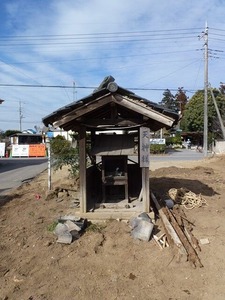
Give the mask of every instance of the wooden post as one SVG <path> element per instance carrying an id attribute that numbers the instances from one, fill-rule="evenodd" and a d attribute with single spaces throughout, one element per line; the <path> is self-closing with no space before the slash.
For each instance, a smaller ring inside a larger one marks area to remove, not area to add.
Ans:
<path id="1" fill-rule="evenodd" d="M 187 260 L 187 252 L 182 243 L 180 239 L 175 230 L 167 218 L 167 217 L 163 211 L 156 198 L 154 194 L 151 191 L 151 196 L 156 208 L 157 209 L 161 219 L 168 238 L 169 242 L 174 244 L 177 247 L 179 256 L 179 260 L 184 257 L 185 261 Z"/>
<path id="2" fill-rule="evenodd" d="M 143 209 L 146 213 L 150 212 L 150 200 L 149 179 L 149 167 L 150 151 L 149 147 L 150 139 L 150 132 L 149 128 L 144 127 L 140 127 L 139 132 L 139 164 L 142 169 L 142 193 L 143 205 Z"/>
<path id="3" fill-rule="evenodd" d="M 143 191 L 142 195 L 143 201 L 143 208 L 146 213 L 150 212 L 150 199 L 149 182 L 149 168 L 142 168 L 142 187 Z"/>
<path id="4" fill-rule="evenodd" d="M 50 139 L 48 138 L 46 138 L 46 143 L 48 158 L 48 190 L 49 192 L 52 188 L 51 179 L 51 148 Z"/>
<path id="5" fill-rule="evenodd" d="M 48 143 L 48 190 L 50 191 L 52 187 L 51 184 L 51 149 L 50 140 Z"/>
<path id="6" fill-rule="evenodd" d="M 80 212 L 82 213 L 86 213 L 87 211 L 87 197 L 86 190 L 87 186 L 86 181 L 86 128 L 84 127 L 82 127 L 79 132 L 79 158 L 80 166 L 79 170 L 80 184 Z"/>

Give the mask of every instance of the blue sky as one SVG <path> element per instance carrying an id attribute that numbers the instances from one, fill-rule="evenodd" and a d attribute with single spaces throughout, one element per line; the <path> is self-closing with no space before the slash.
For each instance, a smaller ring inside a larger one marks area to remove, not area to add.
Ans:
<path id="1" fill-rule="evenodd" d="M 206 20 L 209 28 L 209 81 L 213 87 L 219 87 L 220 82 L 225 82 L 225 25 L 224 18 L 225 0 L 167 0 L 141 0 L 137 1 L 129 0 L 115 0 L 111 1 L 95 0 L 1 0 L 0 5 L 0 98 L 6 100 L 0 106 L 0 130 L 20 129 L 20 106 L 22 115 L 22 129 L 33 128 L 37 126 L 42 126 L 41 119 L 55 110 L 73 101 L 89 95 L 101 82 L 105 76 L 112 75 L 120 86 L 131 89 L 141 89 L 133 91 L 139 95 L 157 103 L 162 99 L 164 89 L 170 89 L 175 95 L 177 87 L 182 87 L 187 90 L 187 94 L 190 98 L 195 90 L 204 88 L 204 39 L 199 37 L 205 29 Z M 70 88 L 31 87 L 35 85 L 52 86 L 70 86 Z"/>

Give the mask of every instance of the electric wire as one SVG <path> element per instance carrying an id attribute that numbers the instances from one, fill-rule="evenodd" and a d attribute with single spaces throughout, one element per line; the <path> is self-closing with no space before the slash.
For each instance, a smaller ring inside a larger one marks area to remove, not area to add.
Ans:
<path id="1" fill-rule="evenodd" d="M 74 86 L 66 85 L 43 85 L 25 84 L 8 84 L 0 83 L 0 86 L 5 87 L 13 87 L 32 88 L 50 88 L 67 89 L 74 89 Z M 177 91 L 177 88 L 145 88 L 131 87 L 127 87 L 128 90 L 132 90 L 147 91 L 163 91 L 167 89 L 171 90 L 172 91 Z M 90 89 L 94 90 L 98 87 L 96 86 L 76 86 L 76 89 Z M 196 90 L 189 89 L 188 91 L 192 92 Z"/>

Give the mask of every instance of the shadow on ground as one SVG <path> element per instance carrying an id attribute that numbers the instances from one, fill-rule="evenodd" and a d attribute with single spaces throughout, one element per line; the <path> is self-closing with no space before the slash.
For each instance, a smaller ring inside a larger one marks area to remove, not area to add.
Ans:
<path id="1" fill-rule="evenodd" d="M 0 195 L 0 208 L 6 204 L 7 203 L 11 201 L 22 197 L 24 195 L 20 195 L 16 193 L 12 193 L 14 194 L 4 195 Z M 0 190 L 1 193 L 4 190 Z"/>
<path id="2" fill-rule="evenodd" d="M 206 184 L 205 184 L 198 180 L 184 179 L 180 178 L 176 178 L 170 177 L 172 178 L 164 177 L 157 178 L 153 176 L 150 180 L 150 188 L 153 192 L 154 194 L 163 199 L 167 199 L 168 197 L 168 192 L 171 188 L 175 188 L 177 189 L 181 188 L 185 188 L 191 191 L 196 194 L 200 194 L 204 196 L 212 196 L 216 194 L 218 194 L 214 189 Z"/>

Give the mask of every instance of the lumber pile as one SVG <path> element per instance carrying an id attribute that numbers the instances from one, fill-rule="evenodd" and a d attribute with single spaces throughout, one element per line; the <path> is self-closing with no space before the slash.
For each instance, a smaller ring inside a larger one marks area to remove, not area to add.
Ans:
<path id="1" fill-rule="evenodd" d="M 183 259 L 190 262 L 193 268 L 199 267 L 203 267 L 203 266 L 198 255 L 198 251 L 202 251 L 199 246 L 198 241 L 194 236 L 192 232 L 192 225 L 188 220 L 184 212 L 180 206 L 174 206 L 173 210 L 169 208 L 160 204 L 153 193 L 151 191 L 151 198 L 158 212 L 164 228 L 167 238 L 169 245 L 172 246 L 174 250 L 178 256 L 179 261 Z"/>

